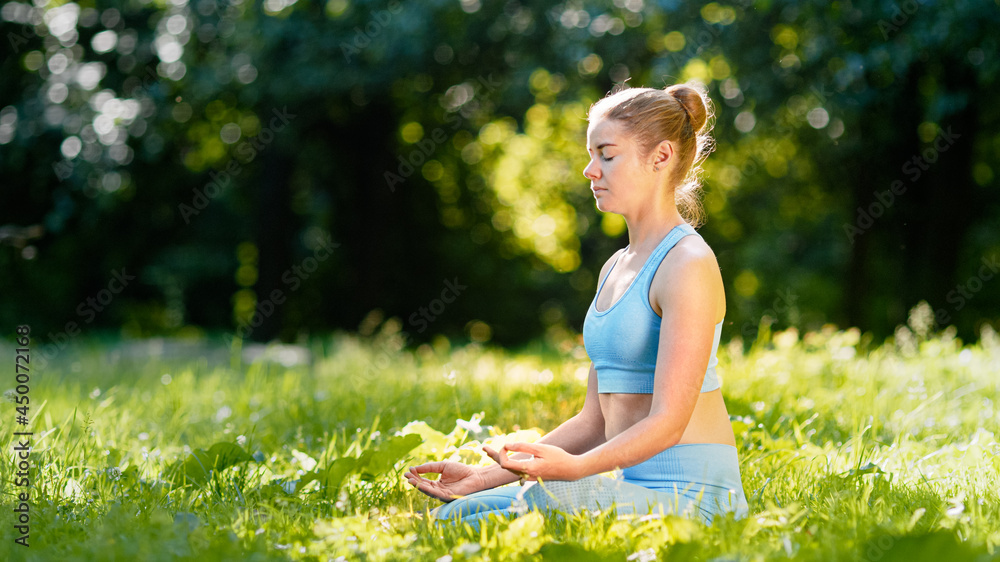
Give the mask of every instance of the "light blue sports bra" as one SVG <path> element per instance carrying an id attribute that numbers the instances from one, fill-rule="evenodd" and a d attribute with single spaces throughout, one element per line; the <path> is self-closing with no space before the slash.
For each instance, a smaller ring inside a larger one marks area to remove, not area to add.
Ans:
<path id="1" fill-rule="evenodd" d="M 649 290 L 653 276 L 668 251 L 683 237 L 692 234 L 700 236 L 690 224 L 684 223 L 672 229 L 656 247 L 623 295 L 605 311 L 597 311 L 596 306 L 597 299 L 604 284 L 617 264 L 617 258 L 609 274 L 602 281 L 586 315 L 583 330 L 585 348 L 597 372 L 599 393 L 652 393 L 661 318 L 652 308 L 649 301 Z M 718 362 L 716 355 L 722 327 L 721 320 L 715 327 L 714 339 L 709 362 L 701 390 L 706 392 L 721 388 L 715 368 Z"/>

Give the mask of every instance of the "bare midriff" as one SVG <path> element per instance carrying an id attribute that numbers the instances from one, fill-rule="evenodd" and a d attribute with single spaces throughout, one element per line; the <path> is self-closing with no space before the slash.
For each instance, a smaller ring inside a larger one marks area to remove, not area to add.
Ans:
<path id="1" fill-rule="evenodd" d="M 700 393 L 699 397 L 691 417 L 678 444 L 697 443 L 717 443 L 735 446 L 735 436 L 720 388 L 712 391 Z M 606 441 L 611 439 L 648 416 L 652 402 L 652 394 L 603 393 L 598 395 L 605 423 L 605 431 Z"/>
<path id="2" fill-rule="evenodd" d="M 735 446 L 735 438 L 728 412 L 720 388 L 711 391 L 700 393 L 693 412 L 678 444 L 711 443 L 725 444 Z M 598 395 L 604 419 L 606 441 L 611 439 L 648 416 L 652 405 L 652 394 L 603 393 Z M 662 319 L 662 310 L 655 296 L 661 292 L 655 288 L 665 282 L 664 269 L 660 269 L 654 274 L 648 294 L 649 303 L 655 314 Z M 622 296 L 629 286 L 630 280 L 623 278 L 613 288 L 608 289 L 610 302 L 600 310 L 606 310 Z M 720 290 L 716 304 L 717 310 L 721 312 L 724 320 L 726 307 L 724 292 Z"/>

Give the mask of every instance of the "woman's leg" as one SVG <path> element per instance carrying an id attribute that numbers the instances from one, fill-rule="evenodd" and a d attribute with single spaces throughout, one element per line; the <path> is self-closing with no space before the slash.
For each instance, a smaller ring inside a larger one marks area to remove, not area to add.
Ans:
<path id="1" fill-rule="evenodd" d="M 558 509 L 568 513 L 577 512 L 581 509 L 593 510 L 604 509 L 616 500 L 623 502 L 646 496 L 657 496 L 656 492 L 635 485 L 631 485 L 602 476 L 595 475 L 578 481 L 557 481 L 541 482 L 533 481 L 523 486 L 511 485 L 480 491 L 446 503 L 431 511 L 436 523 L 451 524 L 458 522 L 470 523 L 477 531 L 481 521 L 485 520 L 492 514 L 503 516 L 519 516 L 534 508 L 550 516 Z M 622 504 L 618 509 L 630 513 L 630 508 Z M 660 501 L 666 500 L 666 494 L 660 494 Z M 640 502 L 644 507 L 646 502 Z"/>
<path id="2" fill-rule="evenodd" d="M 523 486 L 509 485 L 475 493 L 442 505 L 431 513 L 438 520 L 458 520 L 472 523 L 474 528 L 491 513 L 502 515 L 519 515 L 534 507 L 549 515 L 556 510 L 568 513 L 603 510 L 614 507 L 619 515 L 672 514 L 700 518 L 709 525 L 719 513 L 733 511 L 738 519 L 749 515 L 741 481 L 735 447 L 715 444 L 686 444 L 672 447 L 638 465 L 624 469 L 620 479 L 594 475 L 575 481 L 532 481 Z"/>
<path id="3" fill-rule="evenodd" d="M 715 515 L 732 511 L 738 519 L 749 515 L 747 502 L 742 484 L 736 447 L 729 445 L 710 443 L 676 445 L 635 466 L 623 469 L 623 481 L 660 492 L 683 496 L 698 504 L 704 518 L 710 523 Z"/>
<path id="4" fill-rule="evenodd" d="M 596 475 L 576 481 L 566 481 L 530 482 L 524 486 L 512 485 L 476 492 L 442 505 L 431 512 L 436 523 L 451 524 L 458 522 L 470 523 L 477 531 L 481 522 L 493 514 L 505 517 L 522 515 L 532 508 L 537 509 L 549 516 L 560 516 L 552 512 L 559 510 L 568 513 L 576 513 L 583 509 L 590 511 L 605 509 L 617 501 L 618 513 L 649 513 L 650 503 L 663 503 L 669 506 L 674 499 L 665 494 L 602 476 Z M 664 508 L 670 513 L 670 507 Z M 680 501 L 687 500 L 681 496 Z"/>
<path id="5" fill-rule="evenodd" d="M 690 494 L 659 491 L 601 475 L 593 475 L 576 481 L 551 481 L 533 482 L 525 491 L 524 498 L 529 506 L 536 507 L 548 513 L 557 510 L 570 514 L 614 508 L 616 515 L 643 515 L 651 513 L 674 514 L 693 516 L 701 514 L 697 508 L 697 497 Z"/>
<path id="6" fill-rule="evenodd" d="M 737 519 L 748 515 L 747 504 L 741 481 L 736 448 L 728 445 L 714 444 L 685 444 L 672 447 L 637 465 L 624 469 L 620 479 L 595 475 L 575 481 L 532 482 L 525 486 L 524 498 L 530 506 L 536 506 L 545 511 L 559 510 L 570 513 L 586 510 L 604 510 L 615 506 L 617 514 L 642 515 L 653 513 L 674 514 L 700 518 L 708 524 L 712 523 L 715 515 L 730 511 L 735 512 Z"/>
<path id="7" fill-rule="evenodd" d="M 431 514 L 437 523 L 469 522 L 478 531 L 479 522 L 485 519 L 492 513 L 500 515 L 517 514 L 512 506 L 518 493 L 521 489 L 521 485 L 506 485 L 473 493 L 444 504 L 432 510 Z"/>

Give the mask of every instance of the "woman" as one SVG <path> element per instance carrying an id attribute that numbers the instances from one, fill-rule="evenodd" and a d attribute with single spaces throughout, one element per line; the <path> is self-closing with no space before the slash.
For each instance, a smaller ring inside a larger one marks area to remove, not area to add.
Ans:
<path id="1" fill-rule="evenodd" d="M 610 258 L 601 271 L 598 288 L 584 321 L 584 345 L 592 361 L 583 410 L 535 443 L 507 443 L 499 451 L 483 448 L 499 464 L 486 468 L 448 461 L 424 463 L 406 471 L 407 482 L 426 494 L 447 502 L 432 512 L 437 520 L 461 519 L 477 526 L 489 514 L 518 514 L 533 506 L 546 512 L 606 509 L 614 504 L 618 513 L 673 513 L 696 516 L 710 524 L 715 515 L 730 511 L 743 518 L 748 514 L 732 428 L 714 368 L 726 303 L 723 282 L 714 253 L 689 222 L 698 224 L 702 215 L 697 200 L 699 164 L 711 150 L 710 127 L 711 103 L 701 86 L 677 84 L 664 89 L 624 88 L 596 102 L 588 112 L 588 150 L 592 159 L 582 173 L 590 180 L 598 210 L 622 214 L 628 227 L 629 244 Z M 441 474 L 436 481 L 421 476 L 427 472 Z M 614 470 L 616 479 L 600 474 Z"/>

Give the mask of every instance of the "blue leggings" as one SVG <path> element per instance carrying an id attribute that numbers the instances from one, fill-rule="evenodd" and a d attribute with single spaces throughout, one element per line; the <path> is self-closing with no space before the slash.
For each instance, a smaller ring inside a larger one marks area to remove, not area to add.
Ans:
<path id="1" fill-rule="evenodd" d="M 710 525 L 716 515 L 732 511 L 738 519 L 748 516 L 748 507 L 741 480 L 736 448 L 730 445 L 707 443 L 674 445 L 640 464 L 620 470 L 620 479 L 595 474 L 575 481 L 531 481 L 522 486 L 515 483 L 470 494 L 440 506 L 431 512 L 437 523 L 447 523 L 456 521 L 467 522 L 477 531 L 481 522 L 491 514 L 517 516 L 535 508 L 549 515 L 562 516 L 554 510 L 570 513 L 615 508 L 617 514 L 643 515 L 652 513 L 673 514 L 699 518 Z"/>

